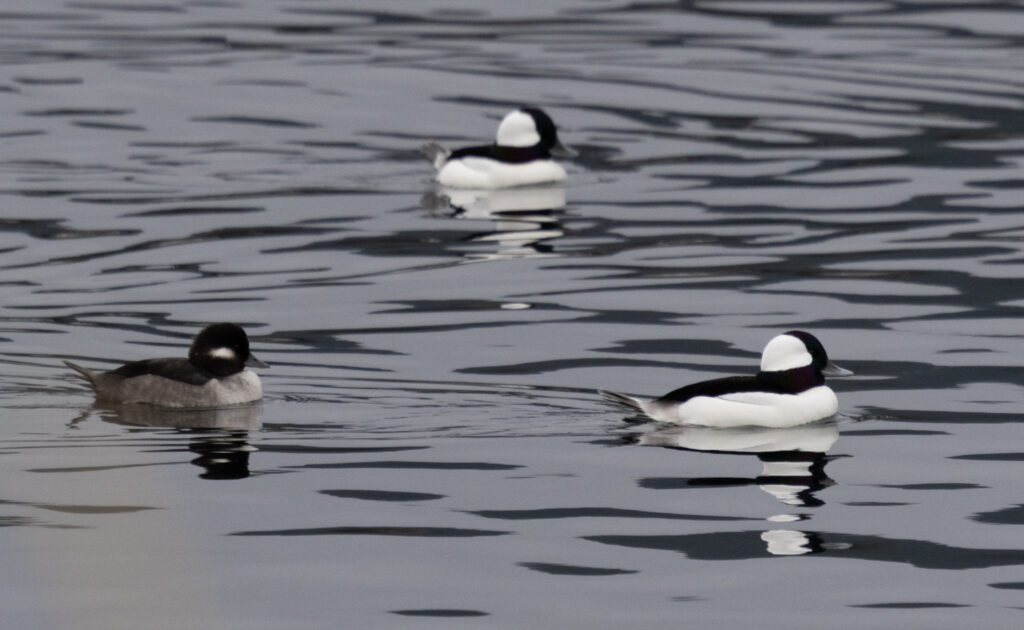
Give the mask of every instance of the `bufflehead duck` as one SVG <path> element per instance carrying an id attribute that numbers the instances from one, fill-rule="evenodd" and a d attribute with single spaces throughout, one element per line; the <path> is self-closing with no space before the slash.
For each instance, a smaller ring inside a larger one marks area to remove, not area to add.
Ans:
<path id="1" fill-rule="evenodd" d="M 188 358 L 157 358 L 130 362 L 114 370 L 98 373 L 68 361 L 63 362 L 85 378 L 96 394 L 96 402 L 117 403 L 146 403 L 159 406 L 188 408 L 215 407 L 255 402 L 262 398 L 262 387 L 259 377 L 245 367 L 270 367 L 250 353 L 248 337 L 241 327 L 230 323 L 217 323 L 205 327 L 195 338 L 190 348 Z"/>
<path id="2" fill-rule="evenodd" d="M 795 426 L 830 417 L 838 411 L 838 401 L 834 392 L 824 384 L 824 376 L 845 376 L 853 373 L 832 363 L 821 343 L 811 334 L 801 331 L 790 331 L 773 338 L 766 346 L 762 355 L 760 370 L 755 376 L 734 376 L 705 381 L 682 387 L 654 400 L 647 401 L 623 394 L 598 390 L 605 399 L 643 413 L 657 421 L 718 427 L 756 426 L 779 428 Z"/>
<path id="3" fill-rule="evenodd" d="M 420 150 L 438 169 L 437 180 L 441 185 L 458 188 L 494 189 L 563 181 L 567 178 L 565 170 L 551 156 L 571 157 L 574 153 L 562 145 L 558 138 L 556 128 L 550 117 L 539 108 L 523 107 L 506 115 L 499 125 L 495 144 L 469 147 L 451 151 L 434 142 L 423 145 Z"/>

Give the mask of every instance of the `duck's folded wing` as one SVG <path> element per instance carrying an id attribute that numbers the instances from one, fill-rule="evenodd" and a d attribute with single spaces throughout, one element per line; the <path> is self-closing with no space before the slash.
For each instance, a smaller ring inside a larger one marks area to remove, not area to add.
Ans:
<path id="1" fill-rule="evenodd" d="M 215 376 L 193 365 L 185 358 L 155 358 L 128 363 L 109 373 L 126 378 L 130 378 L 147 375 L 158 376 L 186 384 L 203 386 Z"/>

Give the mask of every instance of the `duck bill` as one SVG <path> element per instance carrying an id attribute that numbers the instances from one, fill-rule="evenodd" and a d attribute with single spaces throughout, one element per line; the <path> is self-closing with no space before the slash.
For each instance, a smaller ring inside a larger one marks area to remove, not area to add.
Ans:
<path id="1" fill-rule="evenodd" d="M 550 149 L 550 153 L 553 157 L 564 158 L 571 158 L 576 157 L 578 153 L 562 144 L 560 140 L 557 140 L 555 145 Z"/>
<path id="2" fill-rule="evenodd" d="M 850 376 L 855 374 L 851 371 L 843 368 L 830 361 L 822 370 L 822 375 L 833 377 L 837 377 Z"/>
<path id="3" fill-rule="evenodd" d="M 269 364 L 259 359 L 251 353 L 244 363 L 245 367 L 256 368 L 268 368 L 271 366 Z"/>

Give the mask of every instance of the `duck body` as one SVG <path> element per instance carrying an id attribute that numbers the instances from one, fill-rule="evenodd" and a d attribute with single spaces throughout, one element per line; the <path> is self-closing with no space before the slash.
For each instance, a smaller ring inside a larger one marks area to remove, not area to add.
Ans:
<path id="1" fill-rule="evenodd" d="M 209 325 L 195 338 L 187 358 L 156 358 L 130 362 L 110 371 L 96 372 L 65 360 L 65 365 L 73 369 L 86 380 L 95 393 L 97 403 L 144 404 L 175 408 L 209 408 L 251 403 L 262 399 L 263 391 L 259 376 L 245 367 L 269 367 L 250 353 L 248 339 L 243 330 L 236 325 L 224 323 Z"/>
<path id="2" fill-rule="evenodd" d="M 761 370 L 756 375 L 719 378 L 685 386 L 653 400 L 643 400 L 629 395 L 606 391 L 600 392 L 606 399 L 644 414 L 657 421 L 727 428 L 749 426 L 780 428 L 796 426 L 828 418 L 838 412 L 838 397 L 825 383 L 825 375 L 846 375 L 851 373 L 830 362 L 824 349 L 815 337 L 802 331 L 790 331 L 771 340 L 763 352 Z"/>
<path id="3" fill-rule="evenodd" d="M 464 148 L 451 153 L 437 174 L 437 183 L 454 188 L 498 189 L 564 181 L 568 177 L 564 168 L 547 155 L 529 148 L 505 147 L 490 145 L 486 146 Z"/>
<path id="4" fill-rule="evenodd" d="M 567 177 L 566 170 L 553 159 L 554 155 L 574 155 L 559 142 L 554 122 L 543 111 L 535 108 L 521 108 L 506 115 L 499 126 L 495 144 L 475 146 L 450 151 L 436 143 L 428 143 L 420 149 L 438 170 L 436 178 L 441 185 L 453 188 L 488 189 L 506 188 L 564 181 Z"/>
<path id="5" fill-rule="evenodd" d="M 755 376 L 751 377 L 729 377 L 682 388 L 650 402 L 648 414 L 656 420 L 723 427 L 758 426 L 777 428 L 797 426 L 832 416 L 838 411 L 838 399 L 833 390 L 823 384 L 797 392 L 774 387 Z"/>

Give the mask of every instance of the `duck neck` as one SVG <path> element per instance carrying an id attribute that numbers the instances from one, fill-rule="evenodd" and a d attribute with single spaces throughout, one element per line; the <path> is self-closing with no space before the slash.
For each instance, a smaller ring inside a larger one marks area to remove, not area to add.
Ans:
<path id="1" fill-rule="evenodd" d="M 760 371 L 756 377 L 759 381 L 773 388 L 790 393 L 798 393 L 817 386 L 823 385 L 825 381 L 823 375 L 811 365 L 782 371 Z"/>

